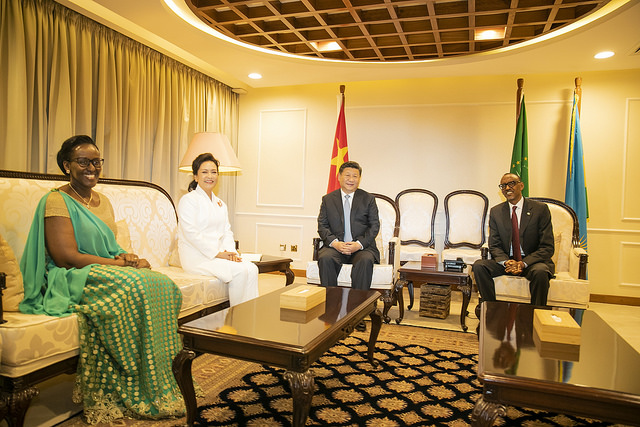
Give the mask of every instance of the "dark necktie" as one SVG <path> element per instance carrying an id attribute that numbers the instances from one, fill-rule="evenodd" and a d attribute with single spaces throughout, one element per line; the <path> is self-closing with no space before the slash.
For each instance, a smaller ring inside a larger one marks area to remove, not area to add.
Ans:
<path id="1" fill-rule="evenodd" d="M 519 236 L 519 232 L 518 219 L 516 213 L 516 206 L 513 206 L 512 214 L 511 218 L 512 222 L 512 244 L 513 258 L 517 261 L 522 261 L 521 253 Z"/>
<path id="2" fill-rule="evenodd" d="M 350 205 L 349 201 L 350 195 L 345 195 L 344 207 L 344 242 L 351 242 L 352 240 L 351 230 L 350 223 Z"/>

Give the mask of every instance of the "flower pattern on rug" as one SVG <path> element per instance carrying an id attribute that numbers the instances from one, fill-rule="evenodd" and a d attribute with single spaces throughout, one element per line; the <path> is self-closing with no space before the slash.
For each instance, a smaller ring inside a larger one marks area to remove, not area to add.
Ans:
<path id="1" fill-rule="evenodd" d="M 315 382 L 315 389 L 306 426 L 387 426 L 391 427 L 410 426 L 468 426 L 475 401 L 481 396 L 481 387 L 476 377 L 477 353 L 464 348 L 460 350 L 432 350 L 425 346 L 414 345 L 404 346 L 385 341 L 377 342 L 375 356 L 380 365 L 373 367 L 366 361 L 367 342 L 356 336 L 349 336 L 333 347 L 311 367 Z M 255 371 L 247 373 L 235 385 L 224 390 L 209 404 L 199 407 L 198 424 L 211 426 L 290 426 L 293 412 L 291 391 L 282 369 L 265 366 L 255 365 Z M 498 421 L 498 425 L 548 425 L 552 426 L 605 425 L 609 424 L 566 415 L 553 414 L 521 408 L 509 408 L 504 419 Z"/>

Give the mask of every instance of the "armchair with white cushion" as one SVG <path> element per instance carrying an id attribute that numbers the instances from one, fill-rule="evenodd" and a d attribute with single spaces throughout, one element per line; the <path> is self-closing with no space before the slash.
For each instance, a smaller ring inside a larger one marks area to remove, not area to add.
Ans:
<path id="1" fill-rule="evenodd" d="M 532 197 L 531 199 L 548 204 L 551 213 L 553 229 L 555 250 L 552 259 L 555 265 L 555 276 L 550 281 L 550 286 L 547 299 L 547 306 L 586 309 L 588 305 L 590 296 L 588 279 L 586 280 L 588 256 L 587 252 L 580 246 L 579 237 L 579 226 L 578 219 L 573 209 L 564 203 L 553 199 Z M 530 303 L 529 281 L 524 277 L 505 275 L 494 278 L 496 300 L 524 303 Z"/>
<path id="2" fill-rule="evenodd" d="M 400 314 L 395 323 L 400 323 L 404 315 L 402 293 L 396 289 L 396 277 L 400 261 L 396 252 L 399 245 L 398 233 L 400 216 L 395 202 L 389 197 L 379 194 L 372 193 L 375 197 L 379 213 L 380 229 L 375 241 L 380 253 L 380 264 L 374 264 L 372 281 L 370 289 L 378 290 L 382 295 L 382 300 L 384 304 L 383 319 L 386 323 L 390 323 L 389 309 L 398 302 Z M 313 260 L 308 262 L 306 273 L 307 283 L 321 285 L 317 260 L 319 251 L 323 244 L 321 238 L 313 238 Z M 351 264 L 343 264 L 338 276 L 338 286 L 345 287 L 351 287 Z"/>
<path id="3" fill-rule="evenodd" d="M 482 193 L 474 190 L 457 190 L 448 194 L 444 200 L 446 230 L 445 233 L 444 248 L 442 252 L 442 260 L 454 260 L 461 258 L 467 266 L 464 272 L 469 272 L 474 262 L 479 259 L 485 258 L 488 251 L 486 244 L 486 222 L 488 207 L 488 197 Z"/>

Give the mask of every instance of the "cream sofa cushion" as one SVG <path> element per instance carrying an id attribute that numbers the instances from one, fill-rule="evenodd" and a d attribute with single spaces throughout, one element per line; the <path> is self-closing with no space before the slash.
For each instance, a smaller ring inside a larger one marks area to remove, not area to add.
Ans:
<path id="1" fill-rule="evenodd" d="M 6 288 L 3 292 L 2 301 L 4 311 L 18 311 L 18 305 L 24 297 L 23 284 L 23 278 L 17 261 L 12 249 L 0 233 L 0 272 L 6 273 Z"/>

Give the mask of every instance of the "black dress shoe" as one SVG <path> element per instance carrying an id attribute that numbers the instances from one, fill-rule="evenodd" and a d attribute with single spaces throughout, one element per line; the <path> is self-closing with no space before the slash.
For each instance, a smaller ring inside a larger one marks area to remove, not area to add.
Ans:
<path id="1" fill-rule="evenodd" d="M 366 323 L 363 321 L 362 321 L 356 325 L 355 328 L 357 331 L 362 332 L 366 331 Z"/>

